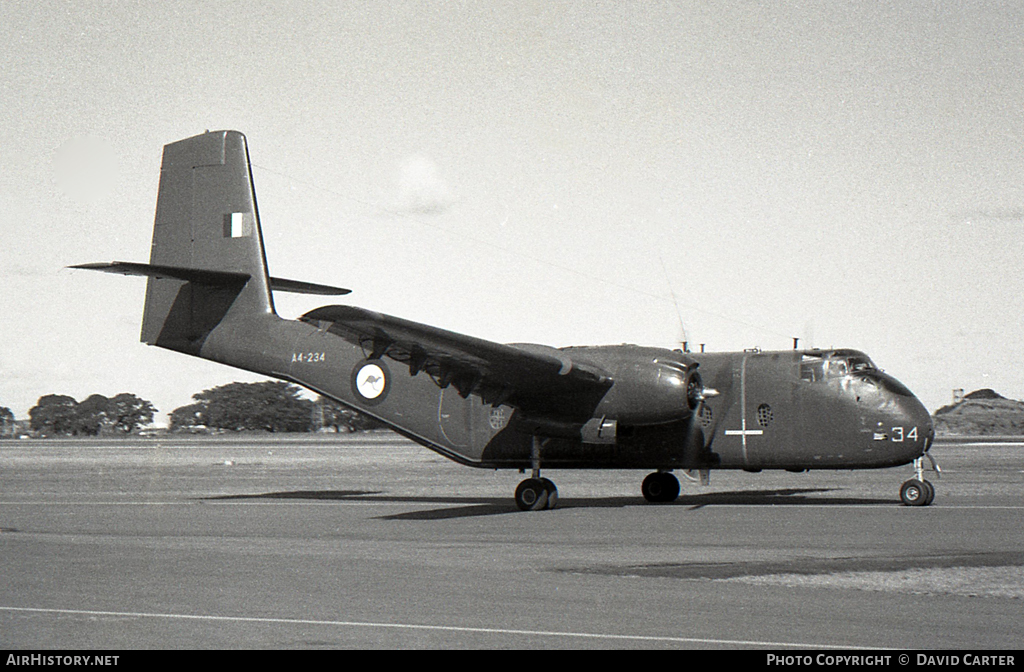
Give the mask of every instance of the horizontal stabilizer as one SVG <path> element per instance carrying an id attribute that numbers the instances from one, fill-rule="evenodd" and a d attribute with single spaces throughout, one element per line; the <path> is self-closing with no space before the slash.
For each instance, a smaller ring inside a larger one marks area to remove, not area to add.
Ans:
<path id="1" fill-rule="evenodd" d="M 244 284 L 251 276 L 245 273 L 231 272 L 115 261 L 111 263 L 93 263 L 70 266 L 70 268 L 93 270 L 110 273 L 161 278 L 170 278 L 207 285 L 220 286 Z M 271 277 L 270 282 L 272 290 L 295 293 L 323 295 L 347 295 L 351 290 L 318 284 Z"/>
<path id="2" fill-rule="evenodd" d="M 116 274 L 162 278 L 169 278 L 206 285 L 228 285 L 243 284 L 250 278 L 249 274 L 244 273 L 217 271 L 189 268 L 114 261 L 110 263 L 93 263 L 69 266 L 70 268 L 92 270 Z"/>
<path id="3" fill-rule="evenodd" d="M 270 277 L 271 290 L 294 293 L 321 295 L 343 295 L 351 293 L 351 290 L 347 289 L 313 283 Z"/>

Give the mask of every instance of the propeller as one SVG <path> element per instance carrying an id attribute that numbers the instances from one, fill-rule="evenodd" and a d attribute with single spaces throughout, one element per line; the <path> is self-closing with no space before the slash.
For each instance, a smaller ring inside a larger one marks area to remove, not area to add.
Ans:
<path id="1" fill-rule="evenodd" d="M 703 404 L 705 396 L 705 389 L 700 374 L 694 370 L 689 375 L 687 382 L 687 388 L 686 397 L 688 406 L 691 410 L 696 412 L 699 406 Z"/>
<path id="2" fill-rule="evenodd" d="M 699 447 L 701 456 L 711 452 L 712 445 L 720 416 L 713 416 L 712 421 L 708 428 L 710 432 L 710 439 L 708 439 L 703 426 L 703 415 L 706 399 L 718 396 L 719 392 L 712 388 L 705 388 L 702 383 L 698 378 L 699 390 L 695 391 L 692 397 L 688 392 L 688 402 L 692 399 L 696 402 L 690 407 L 694 409 L 691 417 L 686 439 L 686 447 Z M 708 468 L 702 469 L 690 469 L 682 472 L 685 477 L 694 482 L 698 482 L 702 485 L 709 485 L 710 479 L 710 472 Z M 697 376 L 696 371 L 691 376 Z"/>

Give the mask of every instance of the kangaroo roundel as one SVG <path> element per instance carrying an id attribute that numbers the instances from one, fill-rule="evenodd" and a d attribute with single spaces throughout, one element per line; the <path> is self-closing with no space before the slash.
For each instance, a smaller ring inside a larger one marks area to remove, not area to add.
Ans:
<path id="1" fill-rule="evenodd" d="M 358 399 L 371 404 L 381 403 L 387 395 L 390 385 L 390 374 L 385 363 L 380 360 L 361 361 L 353 370 L 352 381 L 352 388 Z"/>

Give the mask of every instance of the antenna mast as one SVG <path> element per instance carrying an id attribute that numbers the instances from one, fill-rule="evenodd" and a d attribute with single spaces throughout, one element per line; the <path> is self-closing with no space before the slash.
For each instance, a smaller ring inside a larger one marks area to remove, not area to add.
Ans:
<path id="1" fill-rule="evenodd" d="M 672 284 L 662 257 L 659 254 L 659 258 L 673 302 L 679 324 L 681 337 L 680 340 L 683 352 L 689 352 L 688 347 L 688 342 L 687 333 L 682 319 L 677 297 L 672 286 Z"/>

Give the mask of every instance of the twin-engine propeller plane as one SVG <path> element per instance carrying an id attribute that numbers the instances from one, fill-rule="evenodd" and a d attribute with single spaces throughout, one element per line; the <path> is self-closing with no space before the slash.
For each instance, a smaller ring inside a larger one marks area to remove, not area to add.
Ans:
<path id="1" fill-rule="evenodd" d="M 531 470 L 532 475 L 517 486 L 515 502 L 523 511 L 555 507 L 558 495 L 554 482 L 540 476 L 541 469 L 651 469 L 641 488 L 649 502 L 671 502 L 680 494 L 674 470 L 685 470 L 707 482 L 710 469 L 784 470 L 883 468 L 915 462 L 916 477 L 904 483 L 899 496 L 907 505 L 928 505 L 935 490 L 923 477 L 922 461 L 934 436 L 929 412 L 905 386 L 876 367 L 866 355 L 854 350 L 751 351 L 706 354 L 631 345 L 557 348 L 534 344 L 500 344 L 348 305 L 321 306 L 294 320 L 280 318 L 274 308 L 273 291 L 334 295 L 349 293 L 344 289 L 269 276 L 245 137 L 235 131 L 217 131 L 171 143 L 164 147 L 150 262 L 86 264 L 74 267 L 148 277 L 141 341 L 298 384 L 385 423 L 396 432 L 461 464 L 483 468 Z"/>

